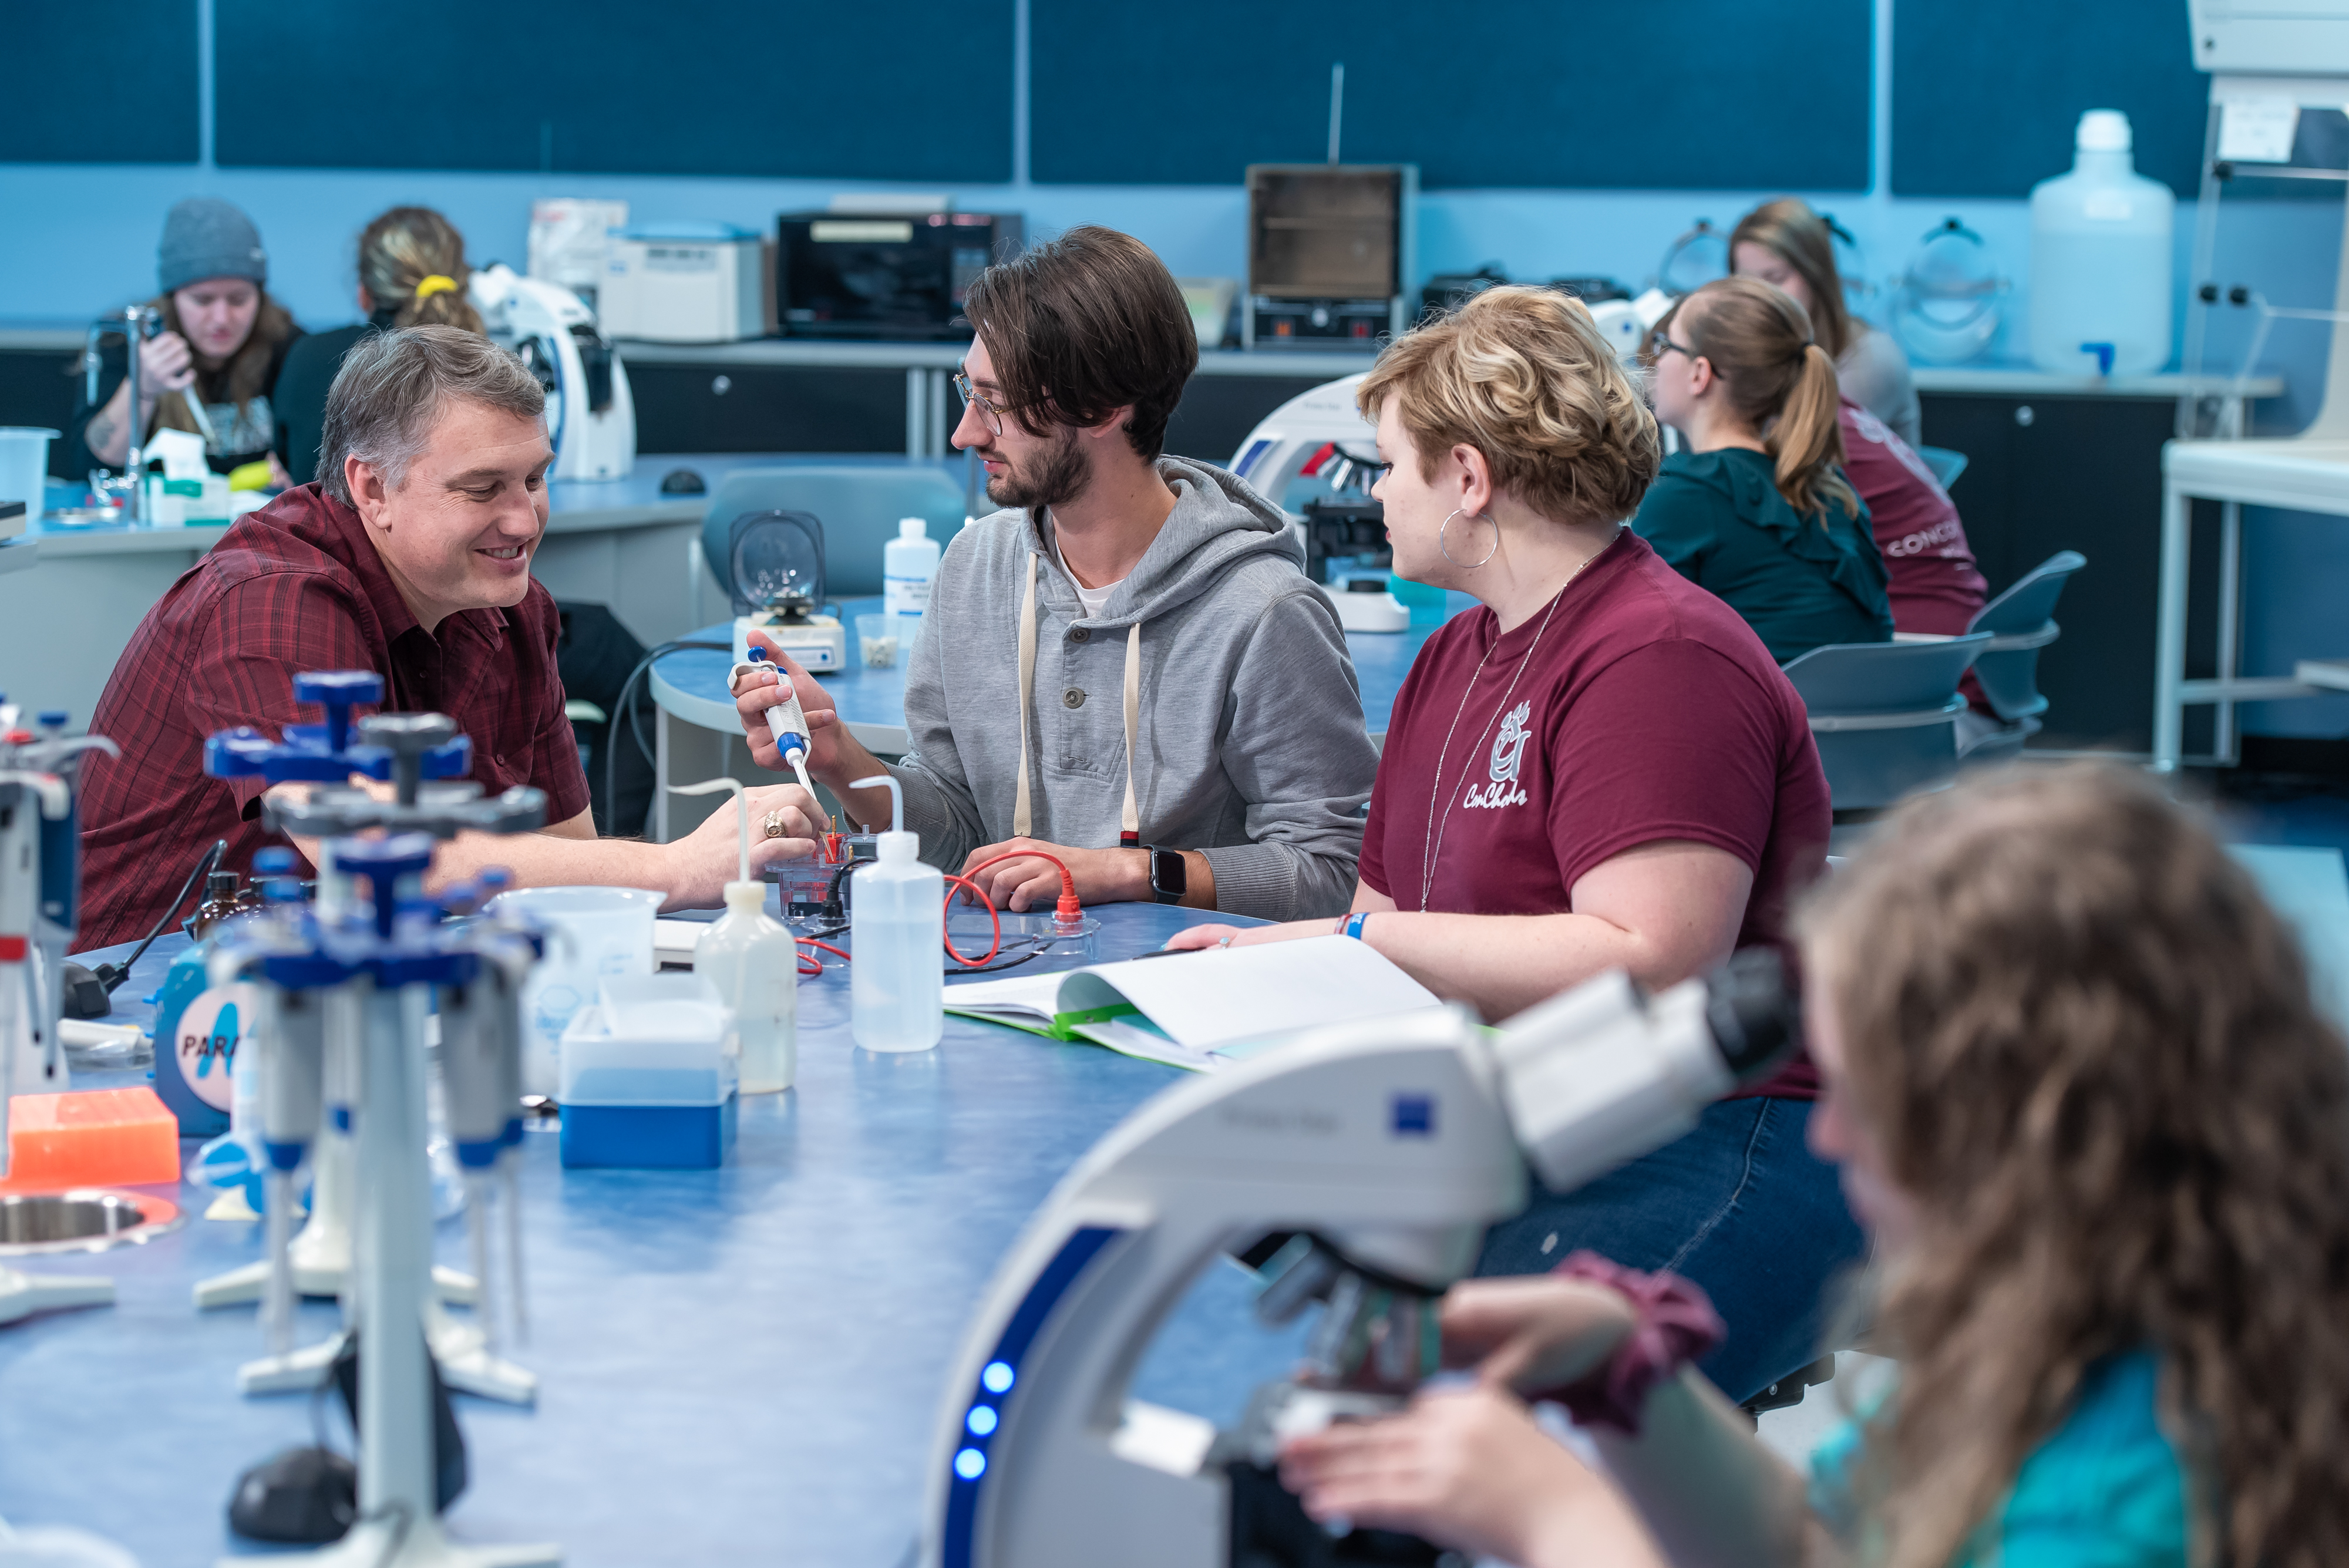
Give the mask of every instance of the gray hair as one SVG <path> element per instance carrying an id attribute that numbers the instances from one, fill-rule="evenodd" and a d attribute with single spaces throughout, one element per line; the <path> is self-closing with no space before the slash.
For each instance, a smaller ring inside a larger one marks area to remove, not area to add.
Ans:
<path id="1" fill-rule="evenodd" d="M 479 334 L 447 326 L 420 326 L 365 336 L 347 351 L 326 398 L 316 480 L 326 494 L 347 505 L 352 504 L 345 476 L 346 458 L 356 457 L 377 470 L 394 487 L 403 483 L 408 466 L 422 450 L 444 402 L 453 398 L 533 419 L 544 416 L 545 392 L 516 356 Z"/>

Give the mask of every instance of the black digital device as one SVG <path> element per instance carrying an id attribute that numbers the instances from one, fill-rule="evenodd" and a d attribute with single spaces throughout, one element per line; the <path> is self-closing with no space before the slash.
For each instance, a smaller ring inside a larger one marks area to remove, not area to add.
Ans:
<path id="1" fill-rule="evenodd" d="M 962 314 L 968 287 L 988 265 L 1017 256 L 1024 244 L 1024 222 L 1019 214 L 945 212 L 910 214 L 786 213 L 779 216 L 776 277 L 778 325 L 786 337 L 884 339 L 968 340 L 973 331 Z"/>
<path id="2" fill-rule="evenodd" d="M 1187 863 L 1182 850 L 1147 846 L 1150 865 L 1150 882 L 1156 902 L 1168 905 L 1180 903 L 1187 890 Z"/>

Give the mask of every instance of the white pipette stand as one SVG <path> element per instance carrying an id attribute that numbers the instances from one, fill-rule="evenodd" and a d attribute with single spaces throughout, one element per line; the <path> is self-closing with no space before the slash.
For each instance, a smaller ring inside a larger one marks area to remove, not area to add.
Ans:
<path id="1" fill-rule="evenodd" d="M 339 868 L 369 886 L 367 915 L 326 919 L 298 914 L 233 923 L 216 962 L 243 971 L 263 992 L 263 1138 L 281 1244 L 292 1183 L 323 1121 L 348 1119 L 355 1158 L 350 1307 L 357 1338 L 358 1519 L 338 1543 L 273 1562 L 345 1568 L 510 1568 L 560 1562 L 556 1546 L 471 1547 L 450 1541 L 438 1518 L 432 1352 L 419 1327 L 437 1311 L 429 1286 L 434 1231 L 427 1145 L 427 1025 L 435 998 L 461 1013 L 494 990 L 481 976 L 509 932 L 442 923 L 422 891 L 435 841 L 461 832 L 521 833 L 544 823 L 544 795 L 523 788 L 485 800 L 473 784 L 423 784 L 470 772 L 471 750 L 442 714 L 378 714 L 357 726 L 374 765 L 393 774 L 396 799 L 388 803 L 334 782 L 367 765 L 347 745 L 350 705 L 381 701 L 381 680 L 368 672 L 297 675 L 296 700 L 327 706 L 325 742 L 233 731 L 207 742 L 205 770 L 213 776 L 316 781 L 307 801 L 264 797 L 264 822 L 274 832 L 335 840 Z M 497 1032 L 497 1048 L 514 1057 L 495 1073 L 471 1076 L 466 1093 L 499 1103 L 450 1105 L 452 1127 L 474 1127 L 486 1117 L 520 1142 L 520 1016 Z M 274 1352 L 283 1354 L 291 1324 L 292 1274 L 284 1245 L 274 1248 L 265 1315 Z M 347 1043 L 347 1081 L 329 1081 L 336 1040 Z M 315 1004 L 316 1012 L 296 1028 L 288 1015 Z M 508 1265 L 519 1304 L 519 1254 Z"/>
<path id="2" fill-rule="evenodd" d="M 0 1179 L 7 1176 L 10 1158 L 8 1104 L 22 1073 L 63 1075 L 55 1017 L 45 1017 L 46 999 L 53 988 L 36 983 L 32 960 L 40 903 L 41 819 L 66 820 L 71 809 L 70 787 L 57 774 L 16 766 L 17 748 L 0 743 Z M 113 1280 L 101 1276 L 36 1275 L 0 1267 L 0 1324 L 6 1324 L 40 1311 L 112 1303 L 116 1296 Z M 15 709 L 0 707 L 0 734 L 15 731 Z"/>

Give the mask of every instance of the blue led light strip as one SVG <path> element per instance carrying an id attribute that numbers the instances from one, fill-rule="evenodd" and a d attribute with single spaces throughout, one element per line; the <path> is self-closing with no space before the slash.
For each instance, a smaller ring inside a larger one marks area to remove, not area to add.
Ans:
<path id="1" fill-rule="evenodd" d="M 1124 1232 L 1114 1227 L 1087 1226 L 1073 1231 L 1050 1262 L 1041 1271 L 999 1336 L 988 1361 L 984 1363 L 965 1414 L 963 1444 L 954 1452 L 941 1555 L 944 1568 L 971 1568 L 976 1561 L 976 1529 L 982 1490 L 990 1472 L 988 1456 L 992 1438 L 1000 1428 L 1002 1408 L 1018 1384 L 1022 1360 L 1058 1303 L 1107 1243 Z"/>

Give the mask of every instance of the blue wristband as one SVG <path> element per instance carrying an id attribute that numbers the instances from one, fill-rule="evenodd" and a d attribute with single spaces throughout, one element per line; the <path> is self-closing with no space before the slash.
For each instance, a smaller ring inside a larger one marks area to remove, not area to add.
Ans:
<path id="1" fill-rule="evenodd" d="M 1372 911 L 1361 911 L 1353 914 L 1346 920 L 1342 931 L 1343 936 L 1361 940 L 1367 921 Z"/>

